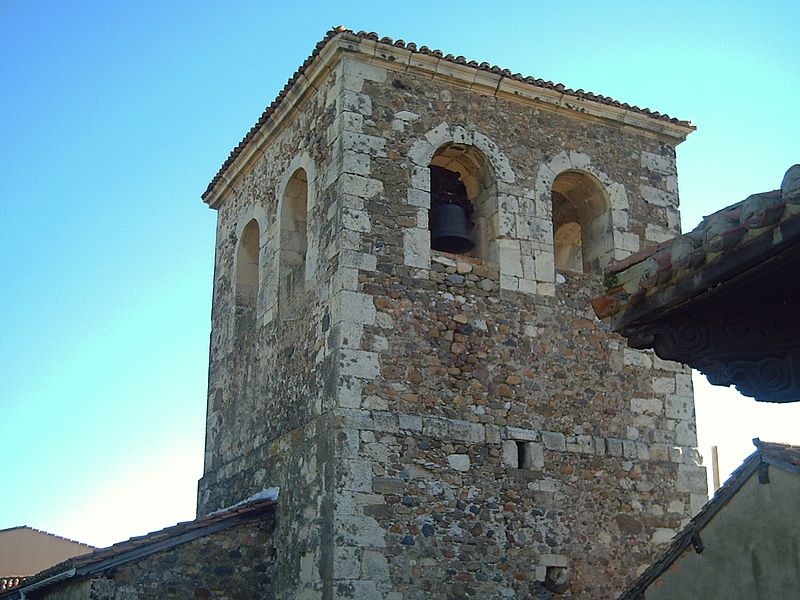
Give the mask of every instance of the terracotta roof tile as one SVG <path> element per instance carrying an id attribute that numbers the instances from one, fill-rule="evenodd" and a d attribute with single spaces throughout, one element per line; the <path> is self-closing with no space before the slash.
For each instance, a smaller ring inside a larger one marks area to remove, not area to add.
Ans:
<path id="1" fill-rule="evenodd" d="M 752 195 L 742 201 L 722 209 L 704 218 L 694 230 L 628 257 L 607 268 L 607 293 L 591 301 L 598 318 L 616 316 L 618 321 L 625 318 L 645 298 L 658 298 L 655 304 L 659 306 L 673 306 L 685 300 L 687 293 L 696 295 L 738 274 L 748 263 L 736 260 L 737 255 L 746 255 L 749 248 L 759 248 L 762 253 L 758 258 L 764 261 L 763 248 L 777 252 L 800 242 L 800 165 L 795 165 L 786 172 L 781 189 Z M 714 277 L 697 277 L 709 273 L 712 266 L 715 271 Z M 679 283 L 682 291 L 676 292 Z"/>
<path id="2" fill-rule="evenodd" d="M 9 590 L 18 586 L 25 581 L 25 576 L 5 576 L 0 578 L 0 591 Z"/>
<path id="3" fill-rule="evenodd" d="M 369 40 L 391 46 L 405 49 L 418 54 L 433 56 L 452 63 L 466 65 L 484 71 L 502 75 L 510 79 L 566 94 L 577 98 L 623 109 L 643 115 L 649 118 L 660 120 L 687 127 L 695 128 L 690 122 L 682 120 L 648 109 L 620 102 L 609 97 L 586 92 L 582 89 L 574 90 L 562 84 L 522 75 L 485 62 L 468 61 L 462 56 L 455 57 L 451 54 L 444 55 L 442 51 L 437 49 L 432 50 L 423 45 L 419 47 L 414 43 L 399 39 L 394 41 L 389 37 L 379 37 L 377 33 L 361 31 L 356 32 L 341 26 L 328 31 L 322 39 L 315 46 L 312 52 L 289 79 L 276 98 L 263 112 L 253 127 L 249 130 L 241 141 L 230 153 L 202 195 L 204 199 L 208 196 L 227 170 L 274 112 L 288 92 L 301 77 L 329 42 L 338 36 Z"/>

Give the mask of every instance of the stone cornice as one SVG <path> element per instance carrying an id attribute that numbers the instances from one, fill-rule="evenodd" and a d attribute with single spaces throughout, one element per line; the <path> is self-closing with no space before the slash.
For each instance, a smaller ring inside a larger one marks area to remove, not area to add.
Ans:
<path id="1" fill-rule="evenodd" d="M 573 117 L 603 121 L 619 127 L 630 128 L 676 145 L 683 141 L 696 128 L 690 123 L 579 90 L 569 90 L 562 85 L 526 77 L 483 63 L 468 62 L 462 57 L 443 56 L 441 52 L 386 38 L 380 39 L 375 34 L 357 33 L 340 28 L 329 32 L 317 45 L 312 53 L 295 73 L 277 97 L 226 160 L 203 194 L 201 199 L 212 208 L 217 208 L 235 183 L 261 155 L 266 144 L 285 128 L 289 119 L 317 89 L 320 81 L 332 70 L 345 54 L 372 62 L 395 72 L 415 72 L 487 95 L 559 112 L 567 112 Z"/>

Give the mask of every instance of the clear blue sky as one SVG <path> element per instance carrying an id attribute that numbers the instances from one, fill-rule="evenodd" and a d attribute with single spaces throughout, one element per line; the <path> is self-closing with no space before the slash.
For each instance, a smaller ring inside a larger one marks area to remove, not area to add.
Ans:
<path id="1" fill-rule="evenodd" d="M 685 229 L 693 227 L 701 216 L 753 193 L 776 188 L 787 166 L 800 161 L 800 47 L 797 40 L 799 2 L 674 2 L 664 3 L 596 2 L 558 3 L 415 2 L 395 3 L 20 1 L 0 2 L 0 276 L 0 528 L 25 524 L 101 546 L 193 517 L 196 481 L 201 475 L 215 215 L 198 198 L 218 167 L 329 27 L 340 24 L 430 46 L 694 121 L 699 129 L 679 149 L 679 178 Z M 701 444 L 719 442 L 732 469 L 749 450 L 752 436 L 798 443 L 799 407 L 779 409 L 723 396 L 698 387 Z M 740 403 L 751 415 L 732 411 Z"/>

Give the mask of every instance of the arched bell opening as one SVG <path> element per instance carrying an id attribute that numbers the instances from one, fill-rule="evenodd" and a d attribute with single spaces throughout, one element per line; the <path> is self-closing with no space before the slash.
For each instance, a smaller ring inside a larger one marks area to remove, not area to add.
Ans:
<path id="1" fill-rule="evenodd" d="M 589 273 L 602 273 L 603 268 L 609 264 L 613 255 L 611 216 L 608 199 L 602 184 L 594 176 L 578 171 L 565 171 L 557 176 L 552 185 L 552 206 L 554 254 L 555 269 L 560 270 Z"/>
<path id="2" fill-rule="evenodd" d="M 480 150 L 470 145 L 450 143 L 440 146 L 429 163 L 431 186 L 431 201 L 429 217 L 429 226 L 431 233 L 431 248 L 437 250 L 487 259 L 490 253 L 489 244 L 496 236 L 497 206 L 496 187 L 492 171 L 486 158 Z"/>
<path id="3" fill-rule="evenodd" d="M 280 317 L 285 320 L 298 318 L 302 313 L 303 293 L 305 286 L 306 259 L 308 250 L 308 178 L 305 169 L 299 168 L 292 175 L 287 183 L 281 204 L 280 221 L 279 305 Z"/>
<path id="4" fill-rule="evenodd" d="M 236 255 L 234 288 L 235 322 L 237 330 L 242 331 L 252 327 L 255 322 L 255 313 L 258 297 L 259 281 L 260 231 L 256 219 L 251 219 L 243 229 L 238 244 Z"/>

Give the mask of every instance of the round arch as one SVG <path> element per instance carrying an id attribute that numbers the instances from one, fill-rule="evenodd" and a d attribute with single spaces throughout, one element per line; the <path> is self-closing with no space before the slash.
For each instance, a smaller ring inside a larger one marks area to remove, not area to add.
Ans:
<path id="1" fill-rule="evenodd" d="M 589 273 L 600 273 L 613 257 L 613 240 L 611 214 L 608 196 L 602 183 L 592 174 L 580 169 L 569 169 L 561 172 L 554 178 L 551 187 L 552 216 L 555 269 L 578 271 Z"/>

